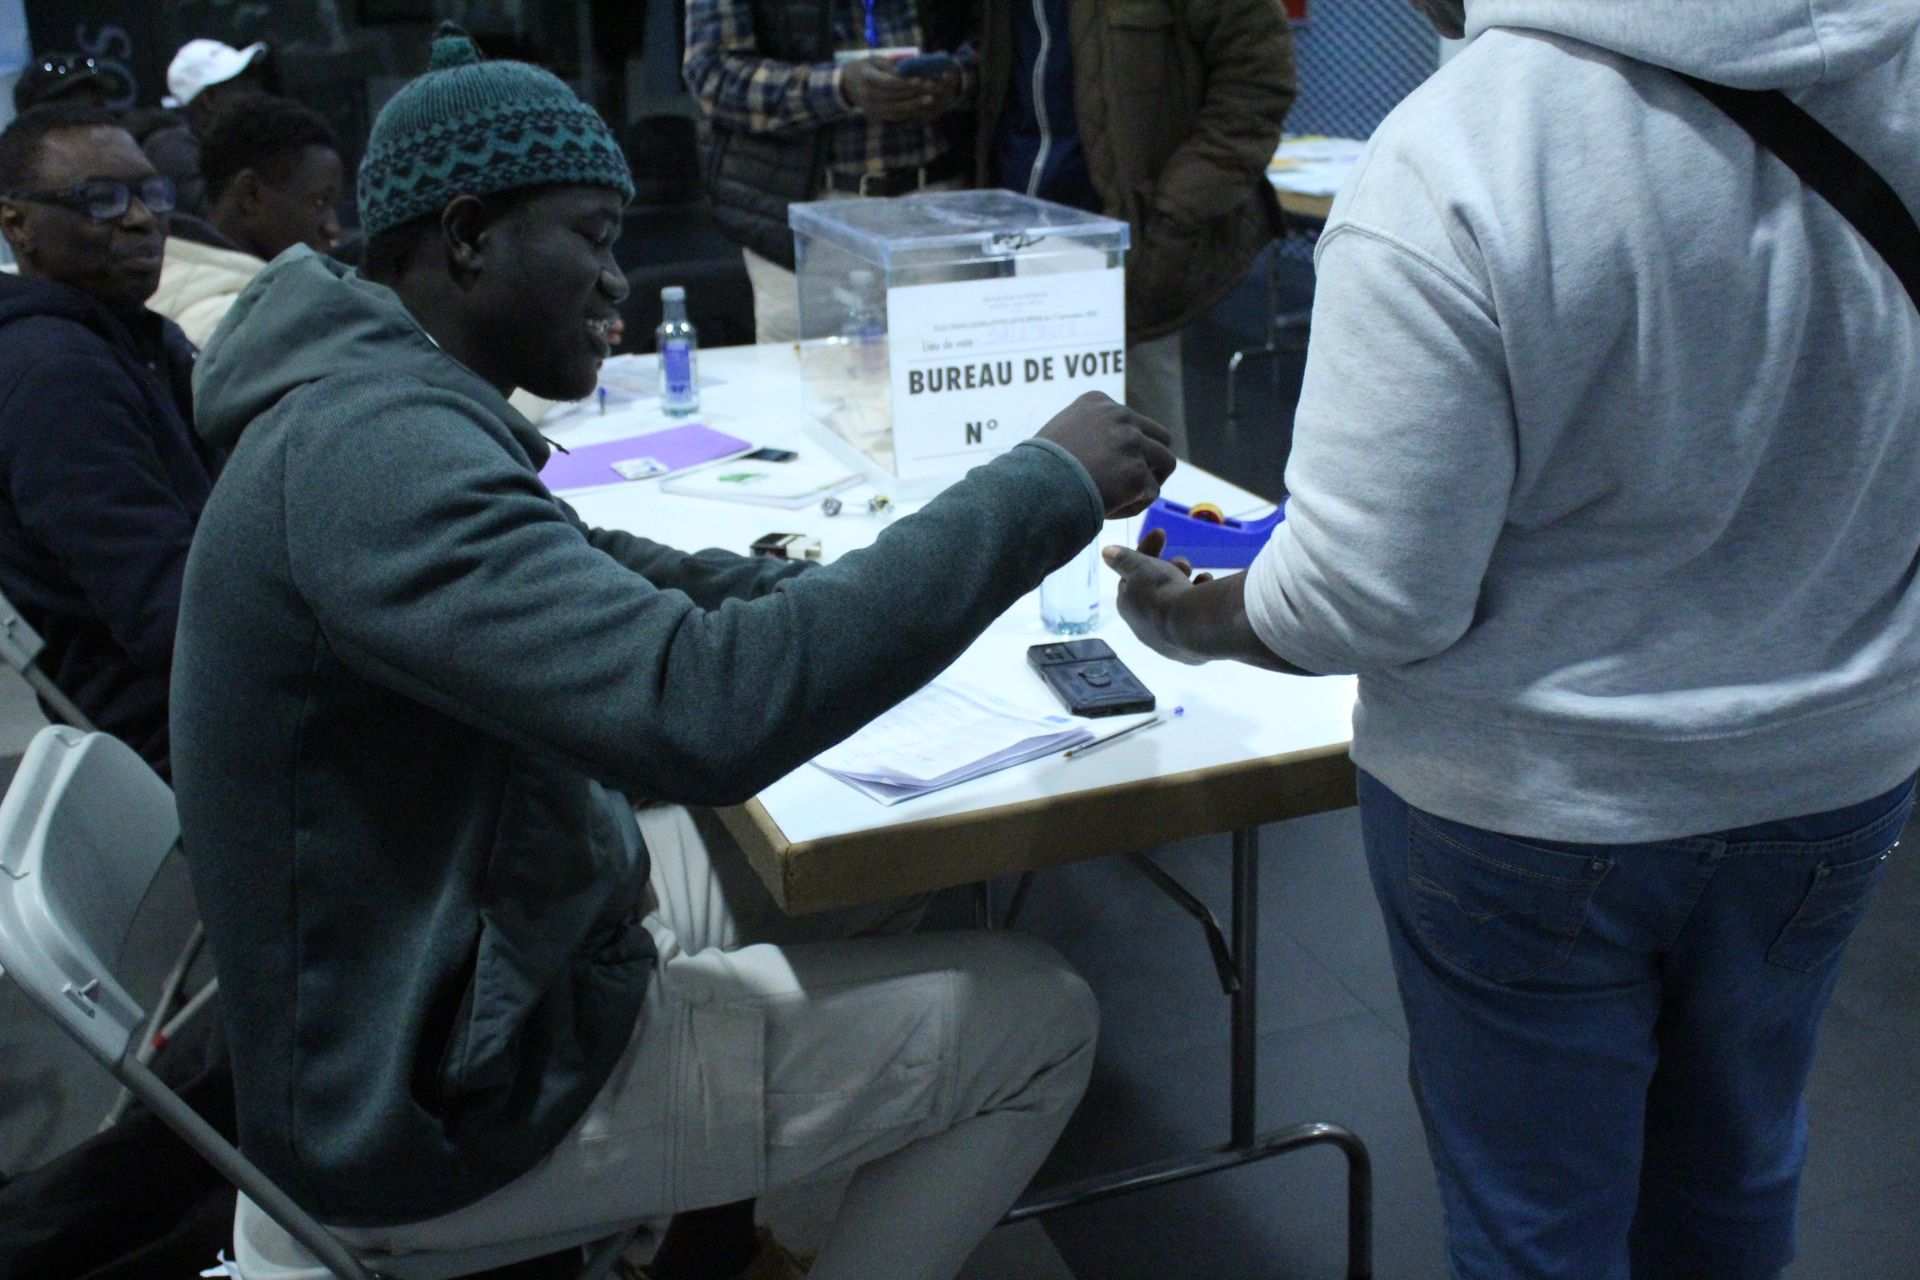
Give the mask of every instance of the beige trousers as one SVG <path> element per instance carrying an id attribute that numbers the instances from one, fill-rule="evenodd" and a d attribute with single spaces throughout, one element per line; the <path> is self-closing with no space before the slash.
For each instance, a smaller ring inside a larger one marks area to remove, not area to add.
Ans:
<path id="1" fill-rule="evenodd" d="M 887 908 L 821 918 L 781 916 L 718 824 L 680 807 L 658 807 L 636 815 L 652 858 L 653 911 L 644 919 L 661 955 L 634 1038 L 587 1114 L 540 1165 L 471 1206 L 427 1222 L 343 1233 L 354 1247 L 392 1252 L 456 1251 L 655 1219 L 677 1211 L 757 1196 L 775 1186 L 851 1174 L 845 1201 L 810 1274 L 813 1280 L 950 1280 L 1038 1169 L 1084 1090 L 1091 1066 L 1097 1016 L 1089 989 L 1050 948 L 1022 935 L 966 931 L 775 945 L 753 936 L 799 937 L 884 925 Z M 243 1197 L 236 1218 L 236 1258 L 246 1280 L 324 1280 L 303 1251 Z"/>
<path id="2" fill-rule="evenodd" d="M 761 344 L 782 344 L 799 341 L 798 294 L 795 273 L 743 246 L 742 254 L 754 297 L 756 341 Z"/>

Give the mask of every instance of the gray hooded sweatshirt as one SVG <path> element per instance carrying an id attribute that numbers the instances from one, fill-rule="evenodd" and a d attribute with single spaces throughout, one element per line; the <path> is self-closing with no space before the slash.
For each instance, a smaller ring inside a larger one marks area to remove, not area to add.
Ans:
<path id="1" fill-rule="evenodd" d="M 227 1007 L 242 1147 L 303 1206 L 335 1225 L 417 1222 L 473 1202 L 538 1162 L 585 1111 L 632 1035 L 655 955 L 639 920 L 649 867 L 625 798 L 715 804 L 741 801 L 911 693 L 1100 527 L 1102 508 L 1088 473 L 1058 446 L 1029 441 L 979 469 L 866 549 L 823 568 L 674 548 L 586 526 L 538 480 L 548 446 L 498 392 L 434 345 L 395 294 L 302 249 L 271 263 L 242 294 L 211 341 L 194 378 L 199 429 L 234 452 L 200 522 L 185 575 L 172 693 L 175 774 L 184 844 Z"/>
<path id="2" fill-rule="evenodd" d="M 1319 242 L 1314 334 L 1288 470 L 1289 520 L 1248 574 L 1247 614 L 1269 648 L 1311 671 L 1361 673 L 1353 757 L 1409 802 L 1451 819 L 1519 835 L 1597 842 L 1649 841 L 1829 809 L 1885 792 L 1920 766 L 1920 317 L 1888 267 L 1838 213 L 1668 69 L 1743 88 L 1781 88 L 1881 172 L 1910 208 L 1920 210 L 1920 7 L 1911 0 L 1754 0 L 1709 4 L 1623 0 L 1472 0 L 1469 46 L 1389 116 L 1372 140 Z"/>

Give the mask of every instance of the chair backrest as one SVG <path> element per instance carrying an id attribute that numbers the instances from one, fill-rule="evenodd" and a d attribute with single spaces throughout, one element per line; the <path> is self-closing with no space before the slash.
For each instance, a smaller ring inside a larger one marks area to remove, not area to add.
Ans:
<path id="1" fill-rule="evenodd" d="M 92 723 L 38 665 L 37 660 L 45 645 L 44 640 L 11 603 L 4 593 L 0 593 L 0 660 L 20 673 L 46 706 L 51 707 L 61 721 L 84 731 L 92 731 L 95 727 Z"/>
<path id="2" fill-rule="evenodd" d="M 23 673 L 33 664 L 44 647 L 44 641 L 19 613 L 4 593 L 0 593 L 0 661 Z"/>
<path id="3" fill-rule="evenodd" d="M 144 1024 L 145 1012 L 111 970 L 137 911 L 167 855 L 179 844 L 179 825 L 171 790 L 134 751 L 114 738 L 54 725 L 35 736 L 0 807 L 0 964 L 29 999 L 55 1019 L 110 1071 L 122 1061 Z"/>
<path id="4" fill-rule="evenodd" d="M 0 807 L 0 970 L 156 1114 L 343 1280 L 370 1280 L 370 1274 L 342 1244 L 289 1199 L 143 1064 L 133 1050 L 146 1014 L 113 974 L 112 964 L 156 875 L 179 841 L 178 817 L 171 790 L 129 747 L 110 736 L 52 725 L 35 736 Z"/>
<path id="5" fill-rule="evenodd" d="M 180 844 L 177 812 L 170 788 L 129 747 L 110 736 L 52 725 L 35 736 L 0 807 L 0 971 L 228 1179 L 315 1260 L 344 1280 L 372 1280 L 373 1272 L 226 1141 L 142 1063 L 133 1051 L 146 1014 L 111 971 L 135 917 L 166 857 Z M 453 1254 L 389 1260 L 394 1274 L 453 1275 L 532 1256 L 550 1241 L 490 1251 L 488 1261 L 469 1267 Z M 608 1274 L 631 1230 L 604 1240 L 586 1274 L 596 1277 Z M 598 1233 L 580 1233 L 551 1244 L 556 1248 L 581 1242 Z"/>

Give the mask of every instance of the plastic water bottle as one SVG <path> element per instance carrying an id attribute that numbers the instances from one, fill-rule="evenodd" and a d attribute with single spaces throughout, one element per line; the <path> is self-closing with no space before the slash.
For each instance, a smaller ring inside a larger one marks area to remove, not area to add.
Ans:
<path id="1" fill-rule="evenodd" d="M 856 267 L 848 276 L 853 297 L 842 333 L 852 350 L 853 374 L 860 378 L 885 378 L 888 371 L 887 336 L 872 271 Z"/>
<path id="2" fill-rule="evenodd" d="M 1086 635 L 1100 626 L 1100 594 L 1101 538 L 1097 537 L 1070 560 L 1045 578 L 1040 586 L 1040 608 L 1043 625 L 1052 634 L 1069 636 Z"/>
<path id="3" fill-rule="evenodd" d="M 670 286 L 661 290 L 663 319 L 656 331 L 657 347 L 659 355 L 659 392 L 664 411 L 671 416 L 686 416 L 697 412 L 699 405 L 697 374 L 697 333 L 687 317 L 684 287 Z"/>

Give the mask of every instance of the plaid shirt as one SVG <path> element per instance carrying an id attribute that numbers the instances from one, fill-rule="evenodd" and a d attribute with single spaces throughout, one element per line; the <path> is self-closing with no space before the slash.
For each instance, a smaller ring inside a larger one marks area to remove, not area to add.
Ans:
<path id="1" fill-rule="evenodd" d="M 925 166 L 948 150 L 938 131 L 925 124 L 868 122 L 849 104 L 842 91 L 842 72 L 833 62 L 791 63 L 758 56 L 751 12 L 747 0 L 688 0 L 684 79 L 708 117 L 754 133 L 825 128 L 832 129 L 830 165 L 837 172 L 851 175 Z M 922 36 L 911 0 L 872 0 L 876 44 L 867 42 L 865 0 L 834 0 L 833 29 L 836 50 L 920 45 Z M 970 43 L 953 53 L 962 75 L 961 101 L 972 100 L 977 84 L 978 57 Z"/>

